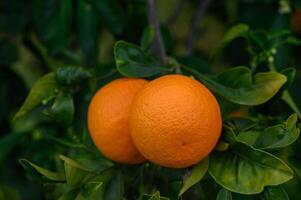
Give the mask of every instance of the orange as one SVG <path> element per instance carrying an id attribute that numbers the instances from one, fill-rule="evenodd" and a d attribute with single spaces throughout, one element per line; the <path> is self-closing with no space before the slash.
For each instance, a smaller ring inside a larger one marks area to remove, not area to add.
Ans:
<path id="1" fill-rule="evenodd" d="M 103 154 L 105 156 L 111 160 L 126 164 L 135 164 L 143 162 L 145 160 L 134 145 L 129 130 L 129 116 L 131 104 L 134 96 L 149 82 L 143 79 L 125 78 L 121 78 L 111 82 L 100 89 L 91 100 L 88 111 L 88 128 L 93 141 L 97 147 Z"/>
<path id="2" fill-rule="evenodd" d="M 222 121 L 219 105 L 213 94 L 203 85 L 199 82 L 193 79 L 183 75 L 166 75 L 152 81 L 143 88 L 134 99 L 130 116 L 130 128 L 133 141 L 140 152 L 145 158 L 159 165 L 174 168 L 181 168 L 190 166 L 205 158 L 214 148 L 217 143 L 221 133 Z"/>

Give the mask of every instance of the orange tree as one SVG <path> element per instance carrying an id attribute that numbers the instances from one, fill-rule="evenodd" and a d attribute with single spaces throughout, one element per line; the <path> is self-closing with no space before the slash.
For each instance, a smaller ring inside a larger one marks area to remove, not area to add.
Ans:
<path id="1" fill-rule="evenodd" d="M 301 42 L 298 16 L 301 8 L 300 2 L 296 0 L 211 1 L 207 0 L 176 1 L 132 0 L 59 0 L 33 1 L 12 0 L 0 2 L 0 63 L 1 93 L 0 118 L 1 122 L 0 155 L 0 199 L 52 199 L 69 200 L 78 199 L 128 200 L 223 199 L 298 199 L 301 186 L 300 109 L 301 105 L 300 84 L 300 48 Z M 132 96 L 123 98 L 121 94 L 128 91 L 136 92 L 137 84 L 127 86 L 126 81 L 111 91 L 105 85 L 120 78 L 124 80 L 139 80 L 133 78 L 142 78 L 149 81 L 136 98 Z M 116 152 L 127 153 L 134 143 L 148 161 L 135 165 L 120 160 Z M 89 103 L 98 90 L 107 88 L 106 92 L 102 92 L 89 113 L 101 117 L 93 119 L 89 133 L 87 120 Z M 180 165 L 175 170 L 176 165 L 165 163 L 166 159 L 177 159 L 180 154 L 182 161 L 198 154 L 197 159 Z M 191 149 L 177 146 L 176 142 L 186 145 L 199 141 L 203 142 Z M 182 77 L 171 83 L 175 86 L 169 90 L 165 86 L 171 82 L 164 77 Z M 119 143 L 124 135 L 129 139 L 132 134 L 134 142 Z M 161 137 L 169 148 L 157 145 Z M 220 134 L 221 125 L 222 129 L 218 141 L 211 136 Z M 158 111 L 163 111 L 156 115 L 145 114 Z M 107 139 L 109 132 L 118 133 Z M 190 100 L 190 95 L 201 101 Z M 182 137 L 169 139 L 176 134 Z M 128 108 L 133 98 L 133 108 Z M 222 121 L 222 126 L 219 119 L 219 108 Z M 198 87 L 205 88 L 201 93 Z"/>

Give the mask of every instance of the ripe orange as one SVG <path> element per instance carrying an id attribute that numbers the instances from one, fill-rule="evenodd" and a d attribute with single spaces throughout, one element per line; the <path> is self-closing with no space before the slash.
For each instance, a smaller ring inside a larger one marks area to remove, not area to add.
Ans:
<path id="1" fill-rule="evenodd" d="M 199 82 L 186 76 L 180 75 L 166 75 L 152 81 L 141 90 L 134 99 L 130 116 L 130 128 L 132 137 L 135 144 L 142 155 L 149 160 L 159 165 L 174 168 L 180 168 L 189 166 L 194 164 L 206 157 L 213 149 L 217 143 L 221 133 L 222 122 L 220 110 L 218 103 L 212 93 L 203 85 Z"/>
<path id="2" fill-rule="evenodd" d="M 134 145 L 129 130 L 129 115 L 133 97 L 149 82 L 143 79 L 126 78 L 122 78 L 113 81 L 106 85 L 97 92 L 90 103 L 88 111 L 88 128 L 93 141 L 99 150 L 107 157 L 115 161 L 126 164 L 135 164 L 143 162 L 145 160 Z"/>

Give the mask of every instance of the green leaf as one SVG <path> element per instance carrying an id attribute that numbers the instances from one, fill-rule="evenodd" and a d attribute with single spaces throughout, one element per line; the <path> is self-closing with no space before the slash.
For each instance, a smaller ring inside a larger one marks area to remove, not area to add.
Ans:
<path id="1" fill-rule="evenodd" d="M 239 131 L 237 132 L 242 132 L 247 131 L 253 128 L 257 125 L 258 125 L 258 119 L 253 118 L 249 117 L 245 118 L 237 118 L 233 120 L 233 121 L 235 125 L 235 130 Z"/>
<path id="2" fill-rule="evenodd" d="M 143 200 L 160 200 L 160 192 L 158 191 L 153 194 L 151 195 L 145 195 L 143 196 Z"/>
<path id="3" fill-rule="evenodd" d="M 297 114 L 292 114 L 286 121 L 281 124 L 269 127 L 261 131 L 252 130 L 240 133 L 238 136 L 239 140 L 247 143 L 250 145 L 254 146 L 256 148 L 268 150 L 276 149 L 281 148 L 288 146 L 297 140 L 299 136 L 300 132 L 299 128 L 296 127 L 297 119 Z"/>
<path id="4" fill-rule="evenodd" d="M 281 186 L 276 186 L 274 187 L 269 187 L 265 188 L 264 192 L 260 195 L 262 196 L 261 200 L 289 200 L 288 194 L 286 192 Z"/>
<path id="5" fill-rule="evenodd" d="M 119 41 L 115 44 L 114 51 L 115 59 L 118 71 L 123 75 L 125 76 L 132 77 L 146 77 L 159 74 L 168 72 L 168 68 L 164 67 L 160 67 L 160 64 L 158 60 L 156 60 L 145 52 L 139 47 L 133 44 L 128 43 L 123 41 Z"/>
<path id="6" fill-rule="evenodd" d="M 74 200 L 76 197 L 79 191 L 78 189 L 72 189 L 65 191 L 59 198 L 58 200 Z"/>
<path id="7" fill-rule="evenodd" d="M 225 189 L 221 189 L 218 193 L 217 198 L 216 200 L 232 200 L 232 193 L 229 191 Z"/>
<path id="8" fill-rule="evenodd" d="M 87 148 L 84 144 L 78 143 L 77 142 L 61 138 L 54 137 L 50 138 L 52 139 L 56 142 L 67 147 L 76 148 L 80 148 L 84 149 Z"/>
<path id="9" fill-rule="evenodd" d="M 99 181 L 92 181 L 88 182 L 84 185 L 83 190 L 84 188 L 83 196 L 88 197 L 92 195 L 98 190 L 100 189 L 100 188 L 103 184 L 103 182 Z"/>
<path id="10" fill-rule="evenodd" d="M 72 85 L 79 84 L 92 77 L 92 73 L 86 69 L 81 67 L 71 66 L 65 66 L 67 67 L 62 67 L 57 69 L 55 73 L 55 77 L 58 82 L 59 83 L 63 85 Z"/>
<path id="11" fill-rule="evenodd" d="M 268 44 L 269 42 L 267 34 L 265 31 L 252 31 L 248 32 L 247 38 L 250 40 L 251 40 L 252 44 L 256 47 L 261 50 L 264 49 L 268 48 Z"/>
<path id="12" fill-rule="evenodd" d="M 44 110 L 44 114 L 46 114 L 51 120 L 55 122 L 63 125 L 67 127 L 68 126 L 72 123 L 74 115 L 74 104 L 72 96 L 69 94 L 59 94 L 61 95 L 57 96 L 52 106 L 48 109 Z"/>
<path id="13" fill-rule="evenodd" d="M 142 199 L 145 200 L 169 200 L 169 198 L 160 196 L 160 192 L 158 191 L 154 192 L 154 193 L 150 195 L 144 194 Z"/>
<path id="14" fill-rule="evenodd" d="M 258 105 L 264 103 L 273 97 L 284 84 L 287 80 L 286 76 L 276 72 L 262 72 L 258 73 L 253 76 L 251 70 L 246 67 L 236 67 L 225 71 L 219 75 L 214 77 L 210 77 L 202 74 L 193 69 L 183 66 L 183 68 L 190 72 L 195 76 L 209 88 L 218 94 L 222 96 L 228 100 L 234 103 L 244 105 Z"/>
<path id="15" fill-rule="evenodd" d="M 214 149 L 217 151 L 226 151 L 229 147 L 229 143 L 224 142 L 223 140 L 219 140 L 218 144 L 216 145 Z"/>
<path id="16" fill-rule="evenodd" d="M 121 34 L 124 28 L 124 23 L 125 19 L 124 18 L 124 14 L 122 9 L 121 6 L 117 0 L 86 0 L 90 3 L 95 7 L 98 12 L 99 16 L 99 17 L 110 30 L 115 34 Z"/>
<path id="17" fill-rule="evenodd" d="M 231 150 L 220 152 L 214 152 L 210 157 L 209 172 L 215 181 L 223 187 L 230 191 L 242 194 L 255 194 L 259 193 L 263 191 L 264 187 L 278 185 L 288 181 L 293 177 L 293 171 L 281 160 L 275 156 L 264 151 L 256 149 L 241 142 L 237 142 L 231 146 Z"/>
<path id="18" fill-rule="evenodd" d="M 237 24 L 227 31 L 223 38 L 222 44 L 223 42 L 223 44 L 231 42 L 233 40 L 238 37 L 242 36 L 245 32 L 249 30 L 249 26 L 245 24 Z"/>
<path id="19" fill-rule="evenodd" d="M 64 161 L 65 174 L 66 178 L 67 184 L 71 186 L 77 186 L 81 184 L 82 182 L 86 177 L 86 176 L 92 172 L 91 169 L 90 169 L 78 162 L 72 159 L 62 155 L 59 155 L 60 159 Z"/>
<path id="20" fill-rule="evenodd" d="M 242 36 L 249 30 L 249 26 L 245 24 L 237 24 L 229 29 L 225 34 L 219 47 L 215 50 L 213 55 L 215 55 L 219 53 L 226 45 L 235 39 Z"/>
<path id="21" fill-rule="evenodd" d="M 149 199 L 150 200 L 160 200 L 160 193 L 158 191 L 154 193 Z"/>
<path id="22" fill-rule="evenodd" d="M 207 158 L 196 164 L 192 169 L 191 174 L 187 177 L 184 178 L 183 185 L 179 193 L 179 196 L 183 195 L 188 189 L 197 183 L 203 178 L 206 173 L 208 169 L 209 163 L 209 159 Z"/>
<path id="23" fill-rule="evenodd" d="M 12 121 L 12 129 L 16 132 L 30 132 L 34 130 L 38 126 L 45 123 L 49 122 L 49 118 L 43 113 L 46 107 L 47 108 L 51 105 L 46 105 L 48 106 L 40 106 L 36 108 L 35 109 L 24 116 L 23 116 Z"/>
<path id="24" fill-rule="evenodd" d="M 84 0 L 79 0 L 77 3 L 77 30 L 79 43 L 84 54 L 86 63 L 90 66 L 96 65 L 97 61 L 98 53 L 98 37 L 99 19 L 95 8 Z"/>
<path id="25" fill-rule="evenodd" d="M 89 181 L 84 183 L 81 187 L 80 191 L 76 197 L 76 198 L 73 199 L 80 200 L 88 200 L 103 199 L 107 200 L 105 196 L 104 197 L 105 190 L 106 188 L 111 186 L 111 181 L 117 174 L 116 170 L 115 170 L 111 168 L 101 172 L 97 175 L 91 176 L 89 179 Z M 116 190 L 115 193 L 119 193 Z M 117 189 L 113 187 L 112 189 Z"/>
<path id="26" fill-rule="evenodd" d="M 19 161 L 22 166 L 26 169 L 26 171 L 33 173 L 34 173 L 34 171 L 38 172 L 41 175 L 47 179 L 53 181 L 66 181 L 65 176 L 59 173 L 50 171 L 39 166 L 25 159 L 22 159 Z"/>
<path id="27" fill-rule="evenodd" d="M 102 198 L 103 187 L 102 189 L 103 183 L 104 182 L 94 181 L 90 181 L 86 183 L 81 187 L 80 191 L 74 199 L 77 200 L 91 200 L 100 199 L 101 196 Z"/>
<path id="28" fill-rule="evenodd" d="M 225 141 L 226 142 L 232 145 L 233 143 L 234 145 L 237 141 L 238 140 L 236 135 L 232 127 L 228 126 L 229 125 L 224 125 L 224 127 L 225 131 L 224 131 L 223 135 L 222 135 Z"/>
<path id="29" fill-rule="evenodd" d="M 239 133 L 238 137 L 237 135 L 238 140 L 246 143 L 254 147 L 257 140 L 260 136 L 263 133 L 260 131 L 253 130 L 249 130 L 244 132 Z"/>
<path id="30" fill-rule="evenodd" d="M 154 36 L 155 32 L 154 34 L 154 29 L 151 25 L 147 26 L 144 30 L 141 40 L 141 47 L 143 51 L 146 51 L 151 47 Z"/>
<path id="31" fill-rule="evenodd" d="M 48 74 L 47 74 L 37 81 L 30 91 L 29 95 L 28 96 L 20 109 L 15 116 L 15 118 L 18 118 L 25 115 L 29 112 L 31 111 L 42 103 L 42 101 L 48 98 L 53 98 L 56 94 L 58 91 L 58 87 L 57 83 L 55 79 L 54 73 L 50 73 Z"/>

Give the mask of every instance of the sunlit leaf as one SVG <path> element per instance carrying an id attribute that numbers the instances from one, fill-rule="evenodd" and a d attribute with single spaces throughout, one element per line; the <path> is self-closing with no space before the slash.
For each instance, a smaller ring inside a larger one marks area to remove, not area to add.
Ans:
<path id="1" fill-rule="evenodd" d="M 228 190 L 234 192 L 244 194 L 257 194 L 263 191 L 266 186 L 271 186 L 278 185 L 284 183 L 289 180 L 293 177 L 293 171 L 281 160 L 275 156 L 266 152 L 259 150 L 240 142 L 237 142 L 231 146 L 231 147 L 228 151 L 218 152 L 214 152 L 210 157 L 209 172 L 210 174 L 216 182 Z"/>
<path id="2" fill-rule="evenodd" d="M 281 124 L 265 128 L 265 129 L 261 131 L 259 130 L 251 130 L 244 132 L 243 132 L 238 135 L 238 139 L 247 143 L 250 145 L 254 146 L 256 148 L 269 150 L 267 149 L 276 149 L 288 146 L 297 140 L 299 136 L 300 132 L 299 128 L 296 127 L 297 119 L 297 115 L 293 113 L 286 121 Z"/>
<path id="3" fill-rule="evenodd" d="M 62 155 L 59 155 L 60 159 L 64 161 L 65 174 L 66 178 L 67 184 L 71 186 L 77 186 L 82 183 L 82 182 L 86 177 L 88 174 L 92 172 L 88 167 L 84 166 L 80 163 L 72 159 Z"/>
<path id="4" fill-rule="evenodd" d="M 236 67 L 225 71 L 219 75 L 214 77 L 207 76 L 200 73 L 193 69 L 183 66 L 185 70 L 189 71 L 208 87 L 216 93 L 222 96 L 231 102 L 243 105 L 256 105 L 263 104 L 274 96 L 279 90 L 287 80 L 286 76 L 276 72 L 261 72 L 253 75 L 250 69 L 246 67 Z"/>
<path id="5" fill-rule="evenodd" d="M 55 79 L 54 73 L 49 73 L 37 81 L 30 91 L 30 92 L 22 106 L 15 116 L 15 118 L 18 118 L 25 115 L 36 107 L 40 105 L 44 99 L 51 98 L 57 94 L 58 90 L 58 85 Z"/>

